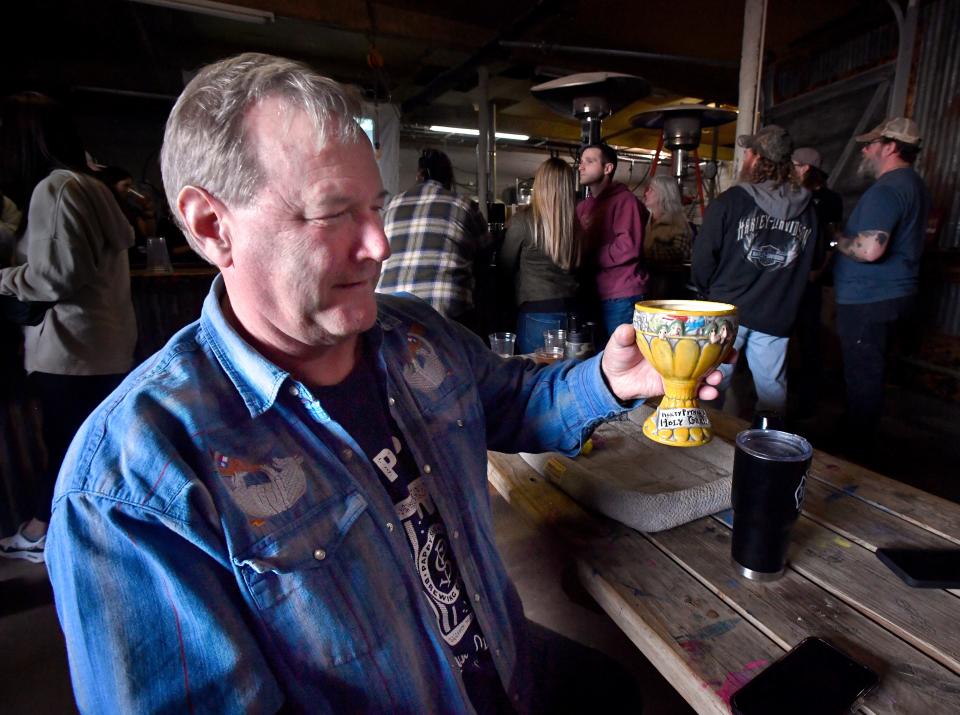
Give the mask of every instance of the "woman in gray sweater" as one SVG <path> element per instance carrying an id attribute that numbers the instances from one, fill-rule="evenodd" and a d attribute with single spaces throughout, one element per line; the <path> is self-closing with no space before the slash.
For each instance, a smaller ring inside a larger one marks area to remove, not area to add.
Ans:
<path id="1" fill-rule="evenodd" d="M 119 383 L 131 367 L 136 339 L 136 325 L 130 291 L 127 251 L 133 243 L 133 230 L 109 190 L 88 172 L 84 148 L 62 105 L 38 93 L 24 93 L 4 100 L 0 148 L 3 153 L 2 189 L 24 202 L 29 201 L 26 223 L 16 248 L 16 266 L 0 269 L 0 293 L 23 301 L 54 302 L 39 325 L 24 328 L 25 366 L 30 387 L 41 405 L 48 466 L 36 486 L 34 517 L 20 526 L 16 534 L 0 540 L 0 555 L 42 562 L 55 480 L 66 449 L 83 420 Z"/>

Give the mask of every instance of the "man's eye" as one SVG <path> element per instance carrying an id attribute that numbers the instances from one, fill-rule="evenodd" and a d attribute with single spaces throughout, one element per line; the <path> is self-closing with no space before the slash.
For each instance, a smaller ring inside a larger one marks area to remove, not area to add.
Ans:
<path id="1" fill-rule="evenodd" d="M 320 216 L 309 217 L 305 220 L 316 223 L 330 223 L 347 215 L 347 211 L 337 212 L 337 213 Z"/>

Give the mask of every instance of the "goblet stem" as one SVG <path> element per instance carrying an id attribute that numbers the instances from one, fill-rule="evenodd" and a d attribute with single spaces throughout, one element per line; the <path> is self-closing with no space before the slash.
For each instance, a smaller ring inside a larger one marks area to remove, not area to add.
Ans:
<path id="1" fill-rule="evenodd" d="M 665 399 L 669 398 L 675 401 L 681 401 L 694 400 L 697 392 L 697 382 L 689 380 L 676 380 L 664 379 Z"/>

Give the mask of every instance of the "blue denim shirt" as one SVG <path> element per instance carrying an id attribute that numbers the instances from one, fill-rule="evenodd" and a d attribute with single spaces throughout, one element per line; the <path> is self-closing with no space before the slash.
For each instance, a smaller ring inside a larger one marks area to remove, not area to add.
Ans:
<path id="1" fill-rule="evenodd" d="M 176 334 L 166 347 L 134 371 L 86 421 L 67 454 L 57 486 L 46 556 L 67 645 L 76 699 L 84 713 L 272 713 L 285 706 L 297 712 L 432 713 L 473 712 L 454 661 L 430 611 L 394 509 L 369 460 L 304 385 L 257 353 L 226 323 L 220 305 L 224 284 L 217 278 L 198 321 Z M 379 295 L 378 322 L 364 338 L 385 374 L 389 405 L 447 526 L 454 555 L 504 686 L 520 712 L 536 710 L 525 648 L 523 607 L 496 551 L 486 479 L 486 450 L 575 453 L 597 423 L 623 410 L 604 384 L 597 360 L 538 367 L 527 360 L 498 358 L 475 338 L 416 299 Z"/>

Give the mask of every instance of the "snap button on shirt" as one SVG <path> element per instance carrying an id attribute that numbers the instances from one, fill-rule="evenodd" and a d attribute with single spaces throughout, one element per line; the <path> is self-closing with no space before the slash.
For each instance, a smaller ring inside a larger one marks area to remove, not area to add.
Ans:
<path id="1" fill-rule="evenodd" d="M 324 549 L 317 548 L 313 553 L 314 558 L 319 561 L 326 559 L 326 553 Z"/>

